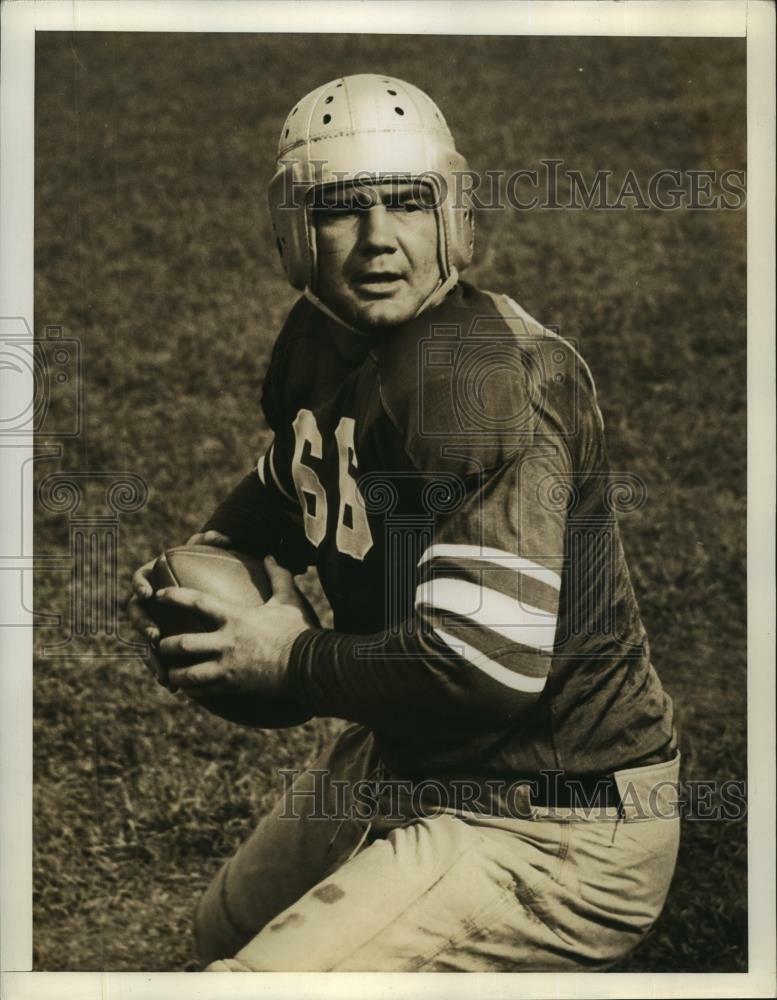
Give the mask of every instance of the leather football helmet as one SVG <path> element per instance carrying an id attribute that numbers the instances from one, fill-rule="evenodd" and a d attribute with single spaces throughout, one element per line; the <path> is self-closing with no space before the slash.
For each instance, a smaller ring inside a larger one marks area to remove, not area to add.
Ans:
<path id="1" fill-rule="evenodd" d="M 334 79 L 306 95 L 293 107 L 282 128 L 277 155 L 277 169 L 269 185 L 268 199 L 277 244 L 288 279 L 294 288 L 316 290 L 316 242 L 310 204 L 314 190 L 349 181 L 373 183 L 392 178 L 419 180 L 433 188 L 432 204 L 437 215 L 440 264 L 444 280 L 471 262 L 474 240 L 474 216 L 457 176 L 469 169 L 466 159 L 456 150 L 452 134 L 437 106 L 421 89 L 399 79 L 378 74 L 361 74 Z"/>

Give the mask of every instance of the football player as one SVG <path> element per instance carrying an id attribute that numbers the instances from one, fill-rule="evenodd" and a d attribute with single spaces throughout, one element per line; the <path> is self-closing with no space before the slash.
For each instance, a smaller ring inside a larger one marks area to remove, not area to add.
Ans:
<path id="1" fill-rule="evenodd" d="M 680 825 L 673 800 L 679 766 L 671 704 L 653 668 L 620 541 L 616 512 L 641 502 L 638 479 L 610 475 L 594 381 L 574 345 L 536 322 L 508 296 L 481 290 L 460 278 L 473 254 L 472 176 L 436 104 L 421 90 L 393 77 L 365 74 L 330 81 L 296 103 L 283 125 L 268 203 L 288 281 L 301 292 L 275 343 L 261 399 L 274 442 L 193 539 L 266 557 L 276 597 L 248 615 L 194 591 L 169 587 L 159 598 L 213 616 L 214 631 L 162 639 L 159 659 L 170 666 L 179 654 L 200 655 L 197 666 L 156 668 L 160 678 L 209 707 L 237 704 L 244 722 L 251 706 L 293 697 L 308 716 L 333 716 L 349 722 L 314 767 L 300 773 L 234 857 L 224 865 L 201 900 L 195 925 L 201 957 L 210 969 L 242 971 L 402 971 L 593 970 L 613 964 L 637 944 L 661 912 L 675 865 Z M 334 614 L 333 630 L 310 625 L 293 585 L 293 575 L 315 565 Z M 134 614 L 153 642 L 159 636 L 141 609 L 151 592 L 145 566 L 134 577 Z"/>

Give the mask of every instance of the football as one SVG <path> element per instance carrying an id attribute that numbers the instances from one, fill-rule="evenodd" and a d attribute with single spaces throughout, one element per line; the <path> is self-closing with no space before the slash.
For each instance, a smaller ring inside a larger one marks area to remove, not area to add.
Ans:
<path id="1" fill-rule="evenodd" d="M 240 552 L 204 545 L 185 545 L 168 549 L 157 558 L 148 576 L 155 591 L 164 587 L 179 586 L 204 592 L 234 607 L 248 608 L 262 606 L 272 595 L 272 585 L 261 560 Z M 233 721 L 259 728 L 285 728 L 302 724 L 311 717 L 296 702 L 286 699 L 258 705 L 252 704 L 242 695 L 221 694 L 215 695 L 195 691 L 187 692 L 194 701 L 213 713 Z M 191 610 L 164 603 L 152 598 L 147 601 L 149 615 L 159 627 L 162 637 L 180 634 L 209 631 L 216 627 L 212 620 Z M 162 658 L 162 665 L 168 669 L 193 665 L 202 657 L 182 655 Z M 303 597 L 305 617 L 313 626 L 318 624 L 315 614 Z"/>

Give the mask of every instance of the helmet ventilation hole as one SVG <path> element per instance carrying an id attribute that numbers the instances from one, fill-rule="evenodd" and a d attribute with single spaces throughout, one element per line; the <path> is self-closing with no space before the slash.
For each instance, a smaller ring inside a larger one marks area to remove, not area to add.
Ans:
<path id="1" fill-rule="evenodd" d="M 334 99 L 332 95 L 328 95 L 330 96 L 327 96 L 324 103 L 326 104 L 330 104 L 333 100 Z"/>
<path id="2" fill-rule="evenodd" d="M 323 117 L 323 123 L 328 125 L 331 120 L 331 115 L 326 113 Z"/>
<path id="3" fill-rule="evenodd" d="M 388 89 L 387 92 L 389 94 L 396 97 L 397 93 L 396 91 L 392 89 Z"/>
<path id="4" fill-rule="evenodd" d="M 291 113 L 291 116 L 293 116 L 297 113 L 298 109 L 298 107 L 295 107 Z"/>
<path id="5" fill-rule="evenodd" d="M 403 116 L 405 112 L 404 111 L 401 107 L 397 106 L 394 110 L 395 110 L 396 114 L 400 116 Z"/>
<path id="6" fill-rule="evenodd" d="M 286 128 L 285 131 L 284 138 L 288 138 L 289 134 L 289 128 Z"/>

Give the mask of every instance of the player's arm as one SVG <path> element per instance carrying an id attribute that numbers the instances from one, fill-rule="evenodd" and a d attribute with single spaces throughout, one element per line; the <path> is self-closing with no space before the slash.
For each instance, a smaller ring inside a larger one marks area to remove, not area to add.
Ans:
<path id="1" fill-rule="evenodd" d="M 173 680 L 183 688 L 217 684 L 246 697 L 287 698 L 297 702 L 304 714 L 334 716 L 363 723 L 375 729 L 438 729 L 445 733 L 451 724 L 479 731 L 497 730 L 528 712 L 544 691 L 553 652 L 560 593 L 565 526 L 565 504 L 539 501 L 540 489 L 558 497 L 549 454 L 509 461 L 468 497 L 466 503 L 439 528 L 436 538 L 419 560 L 415 615 L 394 633 L 383 635 L 351 635 L 306 626 L 282 601 L 272 601 L 246 615 L 225 607 L 218 608 L 219 628 L 194 637 L 173 637 L 162 642 L 163 653 L 202 653 L 205 662 L 177 671 Z M 187 606 L 202 595 L 173 589 L 165 598 Z"/>
<path id="2" fill-rule="evenodd" d="M 293 573 L 302 573 L 313 562 L 313 551 L 305 536 L 296 498 L 285 490 L 274 471 L 274 443 L 259 460 L 256 467 L 243 478 L 211 515 L 202 527 L 203 532 L 215 531 L 229 538 L 233 548 L 260 558 L 270 554 L 283 566 Z"/>
<path id="3" fill-rule="evenodd" d="M 363 636 L 316 629 L 307 630 L 296 639 L 289 660 L 288 683 L 295 696 L 314 714 L 337 716 L 378 728 L 404 723 L 424 725 L 461 721 L 486 729 L 499 727 L 529 711 L 545 688 L 554 646 L 564 552 L 565 514 L 562 504 L 542 503 L 542 492 L 552 497 L 552 477 L 568 473 L 568 461 L 561 450 L 551 448 L 548 454 L 512 459 L 439 528 L 433 544 L 423 555 L 418 568 L 415 617 L 397 634 Z"/>
<path id="4" fill-rule="evenodd" d="M 199 532 L 189 538 L 186 544 L 206 544 L 235 549 L 259 557 L 272 555 L 280 565 L 293 573 L 304 572 L 311 560 L 310 549 L 291 497 L 285 495 L 273 477 L 272 447 L 260 458 L 256 468 L 243 478 L 208 519 Z M 132 591 L 128 605 L 130 618 L 135 628 L 149 640 L 153 647 L 159 639 L 159 629 L 147 613 L 146 601 L 154 594 L 148 577 L 155 560 L 151 560 L 136 571 L 132 581 Z M 149 668 L 159 682 L 169 687 L 167 672 L 153 652 L 149 659 Z"/>
<path id="5" fill-rule="evenodd" d="M 237 485 L 205 522 L 202 531 L 215 530 L 231 538 L 234 548 L 261 558 L 271 554 L 279 564 L 295 574 L 302 572 L 315 561 L 315 552 L 305 536 L 299 503 L 294 491 L 283 484 L 277 471 L 280 467 L 276 454 L 281 442 L 275 438 L 253 468 Z M 294 332 L 305 321 L 299 319 L 299 312 L 305 314 L 309 306 L 302 298 L 292 310 L 273 347 L 270 363 L 262 387 L 262 409 L 269 428 L 278 436 L 279 428 L 287 428 L 293 407 L 285 397 L 288 391 L 294 388 L 301 373 Z"/>

